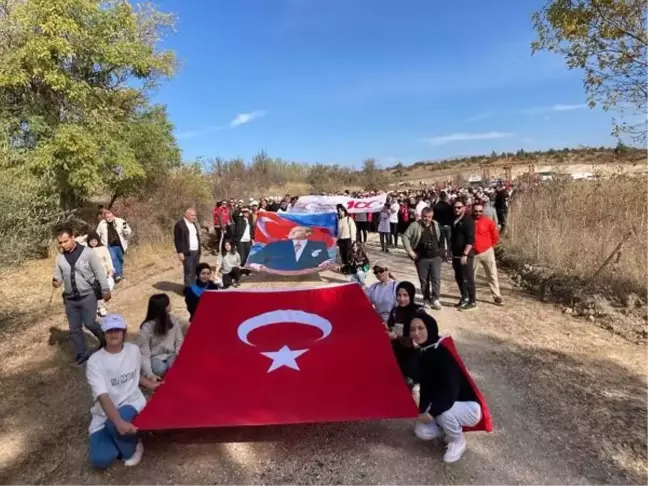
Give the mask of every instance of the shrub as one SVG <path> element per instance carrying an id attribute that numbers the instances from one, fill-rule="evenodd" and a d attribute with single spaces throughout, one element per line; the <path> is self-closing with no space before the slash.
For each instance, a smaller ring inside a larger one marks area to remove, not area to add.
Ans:
<path id="1" fill-rule="evenodd" d="M 51 239 L 53 227 L 71 216 L 70 212 L 64 211 L 59 208 L 59 196 L 46 184 L 26 171 L 12 168 L 0 168 L 0 233 L 2 237 L 0 241 L 0 266 L 13 266 L 23 263 L 26 259 L 46 256 Z"/>
<path id="2" fill-rule="evenodd" d="M 620 296 L 632 292 L 645 296 L 647 291 L 646 279 L 648 270 L 648 241 L 646 237 L 648 230 L 648 209 L 646 205 L 648 186 L 644 178 L 617 177 L 594 182 L 576 181 L 567 178 L 530 188 L 514 197 L 510 209 L 507 233 L 504 239 L 504 247 L 528 260 L 549 266 L 562 273 L 588 279 L 596 273 L 627 233 L 632 232 L 622 246 L 621 250 L 597 277 L 598 283 L 610 285 Z"/>

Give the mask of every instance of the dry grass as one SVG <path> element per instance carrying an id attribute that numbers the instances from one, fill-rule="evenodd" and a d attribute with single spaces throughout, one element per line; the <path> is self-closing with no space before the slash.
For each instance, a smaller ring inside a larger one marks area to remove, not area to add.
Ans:
<path id="1" fill-rule="evenodd" d="M 645 297 L 647 291 L 648 211 L 646 204 L 648 189 L 646 180 L 642 178 L 619 177 L 596 182 L 558 181 L 531 189 L 519 194 L 514 200 L 510 210 L 508 231 L 505 241 L 505 248 L 529 261 L 549 266 L 561 273 L 590 280 L 613 253 L 612 260 L 605 266 L 596 279 L 597 283 L 609 285 L 621 296 L 633 292 Z M 619 252 L 614 251 L 621 240 L 625 240 Z"/>

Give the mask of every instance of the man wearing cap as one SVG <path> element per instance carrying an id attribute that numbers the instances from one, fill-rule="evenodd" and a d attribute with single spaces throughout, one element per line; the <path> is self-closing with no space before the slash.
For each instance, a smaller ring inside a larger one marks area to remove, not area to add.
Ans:
<path id="1" fill-rule="evenodd" d="M 70 330 L 70 336 L 76 352 L 75 360 L 77 364 L 81 365 L 86 362 L 89 356 L 86 346 L 83 330 L 83 325 L 89 330 L 103 343 L 103 334 L 96 320 L 98 304 L 97 294 L 100 290 L 103 301 L 108 301 L 111 297 L 110 288 L 104 267 L 96 253 L 91 249 L 78 243 L 74 238 L 74 233 L 72 229 L 66 226 L 59 229 L 55 234 L 60 252 L 56 259 L 52 284 L 55 289 L 64 286 L 63 299 Z"/>
<path id="2" fill-rule="evenodd" d="M 122 315 L 110 314 L 105 317 L 101 327 L 106 337 L 105 345 L 90 357 L 87 363 L 86 377 L 92 391 L 93 403 L 91 410 L 92 419 L 89 428 L 89 454 L 92 465 L 100 469 L 106 469 L 118 458 L 122 458 L 126 467 L 138 465 L 144 453 L 143 443 L 137 440 L 137 429 L 132 423 L 137 414 L 145 407 L 146 400 L 139 386 L 155 390 L 161 383 L 140 375 L 142 359 L 139 347 L 132 343 L 124 343 L 127 327 Z"/>

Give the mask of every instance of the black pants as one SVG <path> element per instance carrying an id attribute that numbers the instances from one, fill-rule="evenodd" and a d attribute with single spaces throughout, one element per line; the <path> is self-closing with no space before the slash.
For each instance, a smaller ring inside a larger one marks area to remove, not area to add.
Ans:
<path id="1" fill-rule="evenodd" d="M 99 341 L 101 346 L 105 342 L 103 333 L 100 325 L 97 321 L 97 300 L 94 294 L 89 294 L 77 299 L 68 298 L 64 299 L 65 310 L 68 320 L 70 332 L 70 337 L 74 346 L 76 354 L 76 359 L 84 358 L 88 355 L 83 330 L 84 326 L 94 334 Z"/>
<path id="2" fill-rule="evenodd" d="M 348 268 L 351 262 L 352 252 L 352 239 L 338 239 L 338 246 L 342 265 Z"/>
<path id="3" fill-rule="evenodd" d="M 397 232 L 398 227 L 398 223 L 390 223 L 391 238 L 393 241 L 393 246 L 395 247 L 397 246 L 398 238 L 398 230 Z"/>
<path id="4" fill-rule="evenodd" d="M 508 212 L 509 211 L 503 211 L 499 210 L 495 212 L 497 212 L 497 216 L 500 228 L 500 233 L 503 233 L 506 227 Z"/>
<path id="5" fill-rule="evenodd" d="M 184 255 L 183 267 L 184 275 L 184 283 L 185 287 L 190 287 L 196 279 L 196 268 L 199 262 L 200 253 L 197 251 L 190 251 L 189 253 Z"/>
<path id="6" fill-rule="evenodd" d="M 440 299 L 441 275 L 442 261 L 440 256 L 432 258 L 423 258 L 417 259 L 415 263 L 424 299 L 434 301 Z"/>
<path id="7" fill-rule="evenodd" d="M 357 234 L 356 241 L 364 243 L 366 243 L 367 240 L 369 223 L 365 221 L 356 221 Z"/>
<path id="8" fill-rule="evenodd" d="M 233 267 L 229 273 L 222 275 L 223 287 L 226 288 L 230 287 L 234 282 L 238 282 L 240 279 L 241 269 L 238 267 Z"/>
<path id="9" fill-rule="evenodd" d="M 379 235 L 381 247 L 381 250 L 384 251 L 388 250 L 389 244 L 390 246 L 391 235 L 390 233 L 382 232 L 380 232 Z"/>
<path id="10" fill-rule="evenodd" d="M 242 265 L 245 265 L 248 256 L 251 248 L 251 243 L 250 241 L 246 242 L 242 242 L 241 241 L 237 242 L 237 250 L 240 256 Z"/>
<path id="11" fill-rule="evenodd" d="M 462 265 L 459 257 L 453 256 L 453 267 L 455 274 L 455 278 L 461 294 L 461 299 L 470 303 L 475 303 L 476 299 L 474 273 L 474 256 L 467 257 L 467 264 Z"/>
<path id="12" fill-rule="evenodd" d="M 445 240 L 445 247 L 448 248 L 450 247 L 451 238 L 452 230 L 452 226 L 448 225 L 440 225 L 440 230 L 442 238 Z"/>

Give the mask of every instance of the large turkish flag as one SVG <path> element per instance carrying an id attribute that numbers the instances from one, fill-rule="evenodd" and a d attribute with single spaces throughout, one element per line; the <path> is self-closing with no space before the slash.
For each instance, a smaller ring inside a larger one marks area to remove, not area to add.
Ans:
<path id="1" fill-rule="evenodd" d="M 174 364 L 165 377 L 165 381 L 135 421 L 135 425 L 142 430 L 328 422 L 416 417 L 417 410 L 398 367 L 382 323 L 357 283 L 323 288 L 279 291 L 210 291 L 204 293 L 184 343 Z"/>

